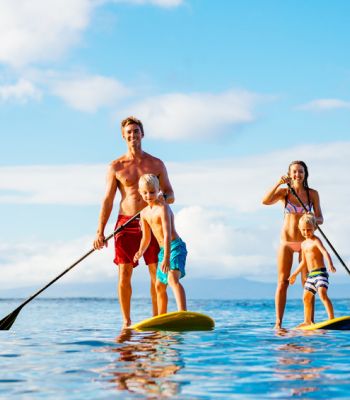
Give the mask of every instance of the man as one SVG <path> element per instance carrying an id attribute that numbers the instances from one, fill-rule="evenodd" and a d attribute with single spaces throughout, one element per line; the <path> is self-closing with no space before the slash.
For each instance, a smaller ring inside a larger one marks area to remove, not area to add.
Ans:
<path id="1" fill-rule="evenodd" d="M 163 162 L 142 150 L 141 144 L 144 134 L 142 122 L 136 118 L 131 116 L 123 120 L 121 124 L 122 135 L 127 144 L 127 152 L 109 165 L 107 176 L 107 185 L 106 192 L 99 217 L 97 233 L 93 244 L 95 249 L 103 248 L 105 239 L 104 230 L 111 213 L 115 196 L 119 188 L 121 196 L 117 226 L 124 224 L 130 218 L 142 210 L 146 205 L 138 191 L 138 181 L 143 174 L 152 173 L 159 177 L 160 187 L 166 202 L 170 204 L 174 202 L 174 194 Z M 119 268 L 118 295 L 125 328 L 131 325 L 130 312 L 131 295 L 132 293 L 131 280 L 133 269 L 137 264 L 133 260 L 142 236 L 138 218 L 125 227 L 115 238 L 115 261 Z M 155 286 L 159 247 L 156 239 L 152 237 L 151 243 L 144 255 L 145 262 L 148 266 L 151 279 L 151 294 L 153 310 L 153 315 L 157 315 L 157 306 Z"/>

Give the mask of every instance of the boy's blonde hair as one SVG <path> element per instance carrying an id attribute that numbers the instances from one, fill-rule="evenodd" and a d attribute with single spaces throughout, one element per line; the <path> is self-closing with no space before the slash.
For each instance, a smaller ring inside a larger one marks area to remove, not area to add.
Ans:
<path id="1" fill-rule="evenodd" d="M 300 219 L 298 224 L 299 228 L 300 228 L 302 224 L 312 225 L 315 229 L 317 225 L 315 215 L 311 213 L 305 213 L 307 214 L 303 214 L 303 215 Z"/>
<path id="2" fill-rule="evenodd" d="M 159 180 L 157 176 L 153 174 L 145 174 L 140 177 L 138 185 L 140 187 L 143 185 L 153 188 L 158 191 L 159 191 Z"/>

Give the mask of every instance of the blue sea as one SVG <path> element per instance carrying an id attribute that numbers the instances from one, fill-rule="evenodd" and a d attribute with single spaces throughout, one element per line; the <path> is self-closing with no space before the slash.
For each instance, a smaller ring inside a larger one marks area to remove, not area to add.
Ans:
<path id="1" fill-rule="evenodd" d="M 190 332 L 150 332 L 120 331 L 121 319 L 116 299 L 81 298 L 61 299 L 38 298 L 24 307 L 10 331 L 1 331 L 0 363 L 0 399 L 156 399 L 161 398 L 184 399 L 345 399 L 350 397 L 350 331 L 325 331 L 303 332 L 290 329 L 302 321 L 302 305 L 300 300 L 289 300 L 284 324 L 287 330 L 277 333 L 273 330 L 274 308 L 273 301 L 241 300 L 189 300 L 189 309 L 210 315 L 217 322 L 214 331 Z M 151 307 L 149 299 L 133 299 L 133 318 L 135 322 L 149 317 Z M 0 301 L 0 319 L 14 309 L 22 300 L 4 299 Z M 335 299 L 334 306 L 337 316 L 350 315 L 350 300 Z M 317 302 L 317 320 L 326 319 L 322 305 Z M 170 302 L 170 311 L 176 310 L 174 303 Z"/>

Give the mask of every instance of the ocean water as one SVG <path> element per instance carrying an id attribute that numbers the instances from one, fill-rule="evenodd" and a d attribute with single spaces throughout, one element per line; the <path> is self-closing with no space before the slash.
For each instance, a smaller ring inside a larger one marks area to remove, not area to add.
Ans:
<path id="1" fill-rule="evenodd" d="M 146 332 L 120 331 L 121 321 L 118 304 L 115 299 L 53 299 L 39 298 L 29 304 L 22 310 L 10 331 L 0 331 L 0 399 L 156 399 L 161 398 L 184 399 L 341 399 L 350 398 L 350 331 L 325 331 L 303 332 L 290 329 L 302 320 L 302 305 L 300 300 L 288 301 L 285 322 L 286 331 L 277 333 L 273 330 L 274 308 L 272 301 L 234 300 L 230 301 L 214 300 L 189 300 L 189 309 L 208 314 L 216 320 L 216 328 L 212 331 L 196 332 Z M 149 299 L 134 299 L 133 304 L 133 318 L 135 322 L 148 317 L 151 308 Z M 19 305 L 21 300 L 0 300 L 0 319 Z M 350 314 L 350 300 L 338 300 L 333 301 L 337 316 Z M 326 319 L 322 305 L 317 302 L 317 320 Z M 174 311 L 175 305 L 171 301 L 169 309 Z"/>

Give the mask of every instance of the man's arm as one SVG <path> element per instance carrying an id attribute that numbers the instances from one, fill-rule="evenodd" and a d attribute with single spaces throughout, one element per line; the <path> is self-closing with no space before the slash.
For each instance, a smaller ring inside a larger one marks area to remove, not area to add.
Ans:
<path id="1" fill-rule="evenodd" d="M 168 176 L 166 168 L 163 162 L 161 162 L 161 168 L 160 173 L 158 176 L 159 181 L 160 185 L 160 189 L 162 192 L 166 203 L 170 204 L 174 203 L 175 199 L 173 190 Z"/>
<path id="2" fill-rule="evenodd" d="M 110 165 L 107 172 L 107 177 L 106 192 L 103 200 L 98 222 L 98 226 L 95 239 L 93 245 L 95 249 L 101 249 L 106 243 L 104 242 L 105 238 L 104 234 L 104 230 L 109 218 L 113 208 L 113 204 L 114 200 L 117 190 L 117 181 L 115 176 L 115 172 L 114 168 Z"/>

